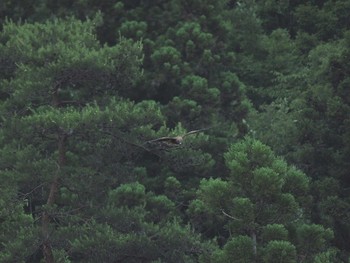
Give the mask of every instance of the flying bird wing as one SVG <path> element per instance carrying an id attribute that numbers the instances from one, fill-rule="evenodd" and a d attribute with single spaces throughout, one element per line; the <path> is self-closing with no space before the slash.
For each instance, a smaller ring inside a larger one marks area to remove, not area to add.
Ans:
<path id="1" fill-rule="evenodd" d="M 182 138 L 184 138 L 186 136 L 194 134 L 207 130 L 211 128 L 210 126 L 209 128 L 205 128 L 196 130 L 193 130 L 183 135 Z"/>
<path id="2" fill-rule="evenodd" d="M 161 137 L 159 138 L 147 141 L 145 142 L 148 143 L 154 143 L 161 142 L 172 143 L 176 144 L 176 137 Z"/>
<path id="3" fill-rule="evenodd" d="M 161 144 L 162 146 L 171 147 L 177 146 L 181 145 L 185 137 L 192 134 L 198 133 L 202 131 L 210 129 L 211 127 L 209 128 L 202 128 L 204 129 L 193 130 L 181 136 L 169 137 L 161 137 L 156 139 L 150 140 L 145 142 L 145 144 L 157 144 L 157 145 Z"/>

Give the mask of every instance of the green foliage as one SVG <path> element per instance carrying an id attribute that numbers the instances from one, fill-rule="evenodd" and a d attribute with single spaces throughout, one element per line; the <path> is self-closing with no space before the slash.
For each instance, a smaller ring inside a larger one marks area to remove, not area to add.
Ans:
<path id="1" fill-rule="evenodd" d="M 0 262 L 223 262 L 347 262 L 349 257 L 349 182 L 348 178 L 350 149 L 349 49 L 350 45 L 349 0 L 300 1 L 215 1 L 211 0 L 133 1 L 34 1 L 24 2 L 9 0 L 0 4 L 0 192 Z M 186 136 L 182 144 L 169 147 L 162 140 L 151 143 L 156 138 L 181 135 L 200 128 L 210 128 L 202 132 Z"/>
<path id="2" fill-rule="evenodd" d="M 283 182 L 282 178 L 270 168 L 269 168 L 262 167 L 255 170 L 254 171 L 252 181 L 253 189 L 251 189 L 255 192 L 258 192 L 259 190 L 264 189 L 264 192 L 261 192 L 261 197 L 264 198 L 271 198 L 277 193 L 281 190 Z"/>
<path id="3" fill-rule="evenodd" d="M 113 205 L 118 206 L 125 206 L 129 207 L 140 206 L 144 206 L 145 204 L 146 198 L 145 187 L 142 185 L 136 182 L 137 183 L 123 184 L 121 185 L 116 189 L 109 192 L 109 200 Z"/>
<path id="4" fill-rule="evenodd" d="M 291 39 L 289 34 L 287 30 L 279 29 L 275 29 L 268 38 L 263 40 L 263 46 L 267 53 L 266 62 L 269 63 L 264 65 L 267 66 L 267 70 L 270 71 L 277 72 L 282 74 L 286 74 L 290 73 L 295 70 L 295 68 L 299 66 L 299 52 L 295 44 Z"/>
<path id="5" fill-rule="evenodd" d="M 284 186 L 287 192 L 291 193 L 295 195 L 299 196 L 307 194 L 309 187 L 310 179 L 303 173 L 299 170 L 294 167 L 289 168 L 286 173 L 286 179 L 285 177 L 286 182 Z"/>
<path id="6" fill-rule="evenodd" d="M 275 156 L 270 148 L 259 141 L 248 137 L 243 140 L 232 145 L 225 155 L 226 164 L 230 168 L 230 173 L 226 180 L 216 179 L 202 180 L 197 193 L 197 199 L 191 202 L 188 212 L 194 225 L 201 226 L 199 229 L 206 227 L 208 222 L 214 225 L 224 224 L 223 229 L 211 228 L 212 233 L 220 233 L 224 236 L 225 230 L 234 237 L 237 235 L 248 234 L 251 252 L 258 251 L 265 262 L 269 262 L 279 254 L 283 257 L 282 262 L 296 262 L 296 256 L 305 252 L 298 245 L 297 240 L 290 241 L 290 235 L 294 235 L 292 223 L 303 223 L 303 218 L 305 203 L 309 198 L 308 193 L 309 180 L 306 175 L 292 166 L 288 166 L 285 161 Z M 321 235 L 314 239 L 326 245 L 326 239 L 332 237 L 319 225 L 315 225 L 327 238 L 322 240 Z M 230 241 L 226 240 L 223 250 L 219 252 L 218 258 L 224 257 L 226 247 Z M 314 250 L 309 251 L 313 256 L 320 251 Z M 312 229 L 312 225 L 304 224 L 299 227 L 308 226 Z"/>
<path id="7" fill-rule="evenodd" d="M 267 243 L 274 240 L 288 240 L 288 231 L 283 225 L 279 224 L 271 224 L 264 226 L 262 232 L 262 239 Z"/>
<path id="8" fill-rule="evenodd" d="M 230 149 L 228 151 L 225 155 L 226 164 L 231 170 L 233 175 L 239 175 L 244 173 L 248 171 L 247 166 L 253 170 L 257 168 L 269 166 L 272 164 L 274 157 L 272 152 L 270 148 L 259 141 L 248 137 L 246 139 L 231 145 Z"/>
<path id="9" fill-rule="evenodd" d="M 136 103 L 123 99 L 140 74 L 139 68 L 141 56 L 140 44 L 122 38 L 116 46 L 101 46 L 94 35 L 96 20 L 88 20 L 84 23 L 71 18 L 42 24 L 6 25 L 1 37 L 4 55 L 18 54 L 18 61 L 11 77 L 7 75 L 0 81 L 5 95 L 1 105 L 3 116 L 1 130 L 1 155 L 4 161 L 1 165 L 2 172 L 17 176 L 10 196 L 17 202 L 17 193 L 27 193 L 25 198 L 29 212 L 22 210 L 23 202 L 19 200 L 12 217 L 4 214 L 3 248 L 6 252 L 0 254 L 3 261 L 13 258 L 20 262 L 27 258 L 40 261 L 40 250 L 48 257 L 52 254 L 56 261 L 93 262 L 100 260 L 107 262 L 120 260 L 132 262 L 161 260 L 167 262 L 196 262 L 199 255 L 205 255 L 210 248 L 215 246 L 201 240 L 199 235 L 190 234 L 192 230 L 179 221 L 175 203 L 166 196 L 147 191 L 144 185 L 135 181 L 149 182 L 147 167 L 155 167 L 159 174 L 160 168 L 157 159 L 164 158 L 168 164 L 165 169 L 179 167 L 191 158 L 186 167 L 194 167 L 193 163 L 201 162 L 206 165 L 198 166 L 198 172 L 210 169 L 214 162 L 209 154 L 196 149 L 178 149 L 183 153 L 156 153 L 146 147 L 143 141 L 159 135 L 151 127 L 163 125 L 164 119 L 156 102 L 144 100 Z M 23 48 L 16 38 L 26 39 L 27 45 Z M 188 142 L 208 140 L 199 136 Z M 48 242 L 51 252 L 44 249 L 43 242 Z M 181 125 L 176 128 L 176 132 L 186 133 Z M 46 241 L 42 238 L 49 230 L 51 235 Z M 4 208 L 13 202 L 3 199 Z M 159 132 L 169 132 L 164 125 Z M 10 236 L 17 237 L 16 244 Z M 174 188 L 181 192 L 180 185 Z M 21 226 L 14 229 L 13 224 Z M 146 248 L 146 254 L 140 251 Z"/>
<path id="10" fill-rule="evenodd" d="M 213 262 L 233 262 L 246 263 L 254 261 L 254 256 L 252 248 L 252 240 L 247 236 L 237 236 L 228 241 L 225 245 L 222 252 L 219 254 L 214 254 L 213 257 Z"/>
<path id="11" fill-rule="evenodd" d="M 295 263 L 297 262 L 296 257 L 296 249 L 294 245 L 287 241 L 280 241 L 274 240 L 269 242 L 264 250 L 263 262 L 270 263 L 278 262 Z"/>
<path id="12" fill-rule="evenodd" d="M 337 255 L 337 251 L 334 249 L 330 249 L 328 250 L 320 253 L 314 258 L 314 262 L 317 263 L 327 263 L 336 262 L 338 259 L 336 255 Z"/>
<path id="13" fill-rule="evenodd" d="M 168 3 L 162 3 L 161 8 L 155 3 L 144 4 L 148 9 L 134 8 L 131 4 L 126 10 L 127 21 L 121 21 L 121 31 L 127 36 L 131 36 L 134 40 L 136 32 L 143 31 L 142 36 L 144 40 L 145 54 L 145 75 L 138 85 L 132 98 L 136 100 L 141 100 L 145 98 L 154 98 L 164 104 L 164 111 L 170 121 L 176 123 L 180 119 L 182 123 L 194 126 L 212 124 L 219 117 L 236 116 L 235 121 L 241 121 L 246 114 L 246 109 L 241 108 L 241 103 L 244 98 L 243 85 L 239 83 L 241 91 L 232 85 L 221 89 L 221 85 L 225 80 L 224 74 L 229 71 L 234 62 L 234 54 L 224 40 L 228 37 L 228 28 L 222 20 L 227 12 L 225 8 L 226 2 L 205 3 L 202 8 L 204 13 L 199 12 L 200 4 L 195 2 L 181 3 L 173 1 Z M 227 112 L 218 110 L 223 104 L 232 106 L 226 108 Z M 157 20 L 149 19 L 157 16 Z M 215 34 L 221 37 L 216 39 Z M 136 16 L 139 20 L 135 21 Z"/>
<path id="14" fill-rule="evenodd" d="M 120 27 L 120 33 L 124 36 L 128 38 L 137 39 L 141 39 L 146 33 L 147 27 L 147 23 L 143 22 L 133 21 L 125 21 Z"/>
<path id="15" fill-rule="evenodd" d="M 314 224 L 303 224 L 298 227 L 296 231 L 297 239 L 298 244 L 297 245 L 302 255 L 308 260 L 312 259 L 315 254 L 320 252 L 324 250 L 328 241 L 333 238 L 333 231 L 329 229 L 325 229 L 323 226 Z"/>
<path id="16" fill-rule="evenodd" d="M 315 34 L 319 38 L 323 40 L 333 39 L 336 37 L 340 37 L 343 30 L 349 28 L 349 23 L 344 20 L 344 14 L 348 11 L 350 7 L 347 1 L 340 0 L 332 3 L 331 1 L 326 1 L 322 7 L 314 5 L 309 4 L 302 4 L 297 7 L 295 11 L 295 15 L 297 23 L 298 29 L 299 29 L 310 34 Z"/>
<path id="17" fill-rule="evenodd" d="M 2 170 L 0 174 L 2 181 L 0 188 L 1 195 L 0 204 L 0 229 L 1 233 L 0 238 L 0 262 L 9 262 L 14 260 L 20 262 L 34 251 L 39 242 L 39 241 L 36 237 L 38 230 L 33 226 L 34 220 L 30 214 L 26 213 L 25 209 L 32 210 L 30 196 L 22 193 L 22 195 L 17 200 L 16 174 L 9 171 Z"/>
<path id="18" fill-rule="evenodd" d="M 175 203 L 167 197 L 163 195 L 155 195 L 152 193 L 150 198 L 147 201 L 147 208 L 150 212 L 149 211 L 149 216 L 153 222 L 165 222 L 172 219 L 177 214 L 175 208 Z"/>
<path id="19" fill-rule="evenodd" d="M 181 226 L 178 221 L 167 220 L 163 218 L 164 224 L 157 225 L 149 221 L 148 213 L 155 215 L 154 210 L 147 211 L 140 207 L 134 209 L 122 208 L 112 205 L 108 205 L 102 209 L 99 220 L 104 219 L 102 222 L 88 222 L 77 229 L 73 229 L 71 240 L 70 257 L 76 262 L 94 262 L 100 259 L 106 262 L 110 262 L 114 260 L 121 260 L 127 262 L 137 262 L 144 261 L 149 262 L 159 260 L 169 262 L 195 262 L 199 254 L 205 255 L 203 243 L 201 243 L 198 236 L 193 234 L 189 228 Z M 68 229 L 61 228 L 61 233 L 67 236 Z M 150 201 L 150 206 L 154 206 L 154 201 Z M 212 247 L 208 242 L 206 248 Z"/>
<path id="20" fill-rule="evenodd" d="M 5 87 L 4 92 L 11 96 L 5 106 L 9 104 L 10 111 L 25 111 L 31 108 L 55 103 L 59 106 L 82 105 L 93 102 L 103 95 L 110 95 L 118 92 L 122 94 L 128 86 L 132 84 L 140 73 L 139 67 L 141 60 L 141 43 L 135 43 L 125 40 L 121 40 L 120 44 L 112 47 L 105 47 L 101 49 L 94 33 L 98 18 L 98 16 L 93 20 L 89 20 L 84 23 L 71 19 L 62 22 L 57 20 L 43 24 L 25 24 L 19 27 L 13 23 L 5 24 L 0 37 L 3 41 L 2 48 L 11 56 L 16 56 L 16 78 L 3 81 L 1 85 Z"/>
<path id="21" fill-rule="evenodd" d="M 211 208 L 219 209 L 225 206 L 223 203 L 226 197 L 229 193 L 229 186 L 227 182 L 223 181 L 220 179 L 214 179 L 210 178 L 209 180 L 203 179 L 200 183 L 199 189 L 197 192 L 197 196 Z"/>
<path id="22" fill-rule="evenodd" d="M 255 223 L 256 211 L 257 207 L 249 198 L 243 197 L 234 197 L 232 200 L 232 207 L 228 211 L 229 214 L 224 214 L 228 217 L 232 219 L 228 224 L 228 227 L 231 233 L 243 233 L 248 232 L 255 228 L 256 224 Z"/>

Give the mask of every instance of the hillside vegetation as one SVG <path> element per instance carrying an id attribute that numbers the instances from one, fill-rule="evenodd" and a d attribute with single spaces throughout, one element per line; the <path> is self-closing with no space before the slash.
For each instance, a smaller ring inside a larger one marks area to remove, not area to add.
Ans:
<path id="1" fill-rule="evenodd" d="M 345 0 L 309 1 L 156 0 L 112 1 L 103 0 L 61 1 L 45 0 L 18 1 L 11 0 L 0 3 L 0 262 L 107 262 L 155 262 L 248 263 L 322 263 L 349 262 L 350 248 L 350 60 L 350 2 Z"/>

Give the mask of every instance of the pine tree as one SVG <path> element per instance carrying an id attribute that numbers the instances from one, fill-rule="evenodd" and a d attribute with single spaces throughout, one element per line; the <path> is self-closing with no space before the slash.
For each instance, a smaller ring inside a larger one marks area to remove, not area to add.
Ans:
<path id="1" fill-rule="evenodd" d="M 143 145 L 145 140 L 159 135 L 151 129 L 155 125 L 161 126 L 164 119 L 157 104 L 149 100 L 136 103 L 123 99 L 118 95 L 131 87 L 139 76 L 142 52 L 140 43 L 122 39 L 114 47 L 101 46 L 96 39 L 95 30 L 101 16 L 82 22 L 74 19 L 56 20 L 42 24 L 6 24 L 0 37 L 2 56 L 10 59 L 9 71 L 2 75 L 1 128 L 1 177 L 4 182 L 4 193 L 1 200 L 1 217 L 3 230 L 0 257 L 3 262 L 16 261 L 75 262 L 117 261 L 132 262 L 163 260 L 167 262 L 194 261 L 211 244 L 201 243 L 199 235 L 190 235 L 190 228 L 182 226 L 182 221 L 176 218 L 174 203 L 163 195 L 156 195 L 151 192 L 146 194 L 144 186 L 134 181 L 145 181 L 145 163 L 158 161 L 159 157 Z M 178 253 L 166 251 L 183 251 Z"/>
<path id="2" fill-rule="evenodd" d="M 191 203 L 188 211 L 192 224 L 202 230 L 211 226 L 207 231 L 207 233 L 221 238 L 225 245 L 221 253 L 224 258 L 234 254 L 240 255 L 241 246 L 248 247 L 242 244 L 250 244 L 249 253 L 244 253 L 244 258 L 242 262 L 249 262 L 251 257 L 265 260 L 262 262 L 271 262 L 275 255 L 283 253 L 283 262 L 296 262 L 298 256 L 314 257 L 324 249 L 323 245 L 332 237 L 332 231 L 316 224 L 320 235 L 310 242 L 315 246 L 315 251 L 309 250 L 307 256 L 302 248 L 298 250 L 300 242 L 307 242 L 306 235 L 299 240 L 293 238 L 294 232 L 302 233 L 305 227 L 314 227 L 305 223 L 309 217 L 310 197 L 308 193 L 309 181 L 305 174 L 293 167 L 288 166 L 285 161 L 275 156 L 269 147 L 254 139 L 248 138 L 242 141 L 232 145 L 225 155 L 226 163 L 231 173 L 224 179 L 203 179 L 197 192 L 197 198 Z M 241 256 L 232 256 L 234 259 Z M 203 217 L 207 220 L 202 221 Z"/>

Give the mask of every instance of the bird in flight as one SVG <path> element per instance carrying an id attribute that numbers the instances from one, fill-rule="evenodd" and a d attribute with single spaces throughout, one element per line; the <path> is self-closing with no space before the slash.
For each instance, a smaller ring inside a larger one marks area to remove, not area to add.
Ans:
<path id="1" fill-rule="evenodd" d="M 182 135 L 177 136 L 173 137 L 162 137 L 144 142 L 147 144 L 157 144 L 168 147 L 173 147 L 180 146 L 183 142 L 186 136 L 198 133 L 202 131 L 210 129 L 211 128 L 202 128 L 204 129 L 193 130 Z"/>

